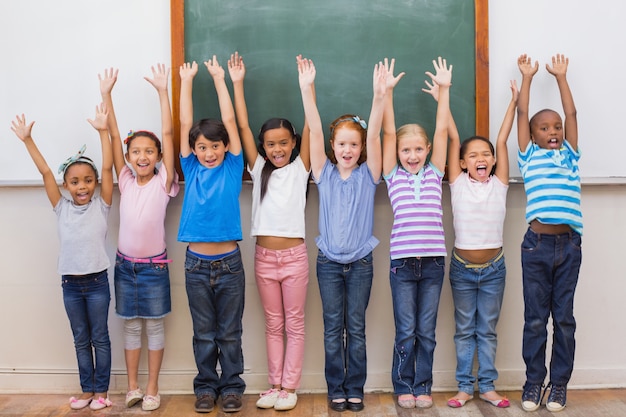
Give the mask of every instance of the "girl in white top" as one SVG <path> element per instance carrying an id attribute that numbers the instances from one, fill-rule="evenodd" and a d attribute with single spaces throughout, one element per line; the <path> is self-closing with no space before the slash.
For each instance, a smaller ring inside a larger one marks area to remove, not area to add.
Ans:
<path id="1" fill-rule="evenodd" d="M 457 355 L 456 377 L 460 391 L 446 402 L 449 406 L 457 409 L 473 398 L 474 385 L 477 380 L 480 398 L 499 408 L 509 407 L 509 400 L 496 393 L 494 383 L 498 375 L 495 365 L 495 357 L 497 341 L 496 332 L 504 291 L 506 271 L 505 262 L 502 250 L 503 232 L 509 176 L 508 152 L 506 143 L 514 120 L 518 92 L 514 80 L 511 84 L 512 96 L 496 141 L 497 162 L 493 146 L 487 138 L 476 136 L 470 137 L 460 144 L 458 132 L 451 116 L 449 125 L 448 176 L 451 193 L 455 242 L 450 263 L 450 279 L 455 308 L 456 333 L 454 337 Z M 438 100 L 438 87 L 427 83 L 429 88 L 425 90 Z M 472 373 L 476 350 L 479 364 L 476 378 Z"/>
<path id="2" fill-rule="evenodd" d="M 268 380 L 272 388 L 261 394 L 256 407 L 283 410 L 293 409 L 297 403 L 296 390 L 300 384 L 304 352 L 304 315 L 309 273 L 307 249 L 305 243 L 305 219 L 306 190 L 310 174 L 308 131 L 305 123 L 302 138 L 296 132 L 292 124 L 286 119 L 272 118 L 265 122 L 260 131 L 257 145 L 249 125 L 243 85 L 245 67 L 242 56 L 235 52 L 228 62 L 229 73 L 233 83 L 235 111 L 248 169 L 253 181 L 252 236 L 256 238 L 255 263 L 255 278 L 265 313 L 268 368 Z M 286 333 L 286 347 L 284 342 Z"/>

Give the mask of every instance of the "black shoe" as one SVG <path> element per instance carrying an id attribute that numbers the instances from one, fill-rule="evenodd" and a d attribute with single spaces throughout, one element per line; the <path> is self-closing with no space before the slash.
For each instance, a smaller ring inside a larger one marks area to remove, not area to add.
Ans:
<path id="1" fill-rule="evenodd" d="M 555 412 L 561 411 L 565 408 L 566 400 L 566 395 L 567 389 L 565 385 L 553 385 L 551 382 L 546 389 L 550 388 L 550 392 L 546 403 L 546 407 L 548 411 Z"/>
<path id="2" fill-rule="evenodd" d="M 363 401 L 355 402 L 347 401 L 347 409 L 354 412 L 359 412 L 363 410 L 364 408 L 364 406 Z"/>
<path id="3" fill-rule="evenodd" d="M 226 413 L 239 412 L 242 408 L 241 395 L 232 393 L 234 394 L 226 394 L 222 396 L 222 410 Z"/>
<path id="4" fill-rule="evenodd" d="M 201 394 L 197 399 L 194 406 L 196 413 L 210 413 L 214 408 L 215 403 L 215 399 L 209 394 Z"/>
<path id="5" fill-rule="evenodd" d="M 542 385 L 538 384 L 530 384 L 526 383 L 524 387 L 522 395 L 522 408 L 526 411 L 533 411 L 537 410 L 540 406 L 542 401 Z"/>
<path id="6" fill-rule="evenodd" d="M 342 412 L 346 410 L 348 406 L 347 401 L 343 400 L 345 401 L 340 402 L 332 401 L 331 400 L 329 405 L 331 409 L 337 412 Z"/>

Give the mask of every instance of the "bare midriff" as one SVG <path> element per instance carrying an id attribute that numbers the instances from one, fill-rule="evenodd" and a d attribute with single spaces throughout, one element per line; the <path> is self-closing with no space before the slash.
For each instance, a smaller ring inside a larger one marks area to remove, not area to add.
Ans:
<path id="1" fill-rule="evenodd" d="M 205 255 L 218 255 L 228 253 L 234 251 L 237 247 L 237 241 L 227 241 L 223 242 L 189 242 L 189 249 L 193 252 Z"/>
<path id="2" fill-rule="evenodd" d="M 537 220 L 533 220 L 530 224 L 530 228 L 536 233 L 543 234 L 562 234 L 571 232 L 572 230 L 570 226 L 565 224 L 552 225 L 548 224 L 543 224 Z"/>
<path id="3" fill-rule="evenodd" d="M 477 264 L 482 264 L 486 263 L 492 259 L 496 257 L 502 248 L 483 249 L 471 250 L 455 248 L 455 252 L 462 258 L 470 263 Z"/>
<path id="4" fill-rule="evenodd" d="M 289 249 L 300 245 L 305 242 L 303 238 L 276 237 L 278 236 L 256 236 L 256 244 L 264 248 L 274 250 L 280 250 Z"/>

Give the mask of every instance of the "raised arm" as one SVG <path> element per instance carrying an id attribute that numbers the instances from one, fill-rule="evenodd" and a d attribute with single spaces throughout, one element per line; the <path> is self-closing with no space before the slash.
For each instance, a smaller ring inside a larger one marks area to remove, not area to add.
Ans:
<path id="1" fill-rule="evenodd" d="M 144 77 L 156 90 L 158 94 L 160 107 L 161 119 L 162 143 L 162 160 L 163 166 L 166 170 L 167 174 L 165 188 L 168 194 L 175 177 L 175 160 L 173 140 L 173 125 L 168 91 L 169 73 L 169 69 L 163 64 L 158 63 L 156 67 L 151 66 L 152 78 Z"/>
<path id="2" fill-rule="evenodd" d="M 105 103 L 101 103 L 100 106 L 96 106 L 96 112 L 95 119 L 88 119 L 88 122 L 98 131 L 101 143 L 102 153 L 101 186 L 101 190 L 100 194 L 105 203 L 109 205 L 112 203 L 113 183 L 113 175 L 112 171 L 113 167 L 113 160 L 111 139 L 109 137 L 108 126 L 108 114 Z"/>
<path id="3" fill-rule="evenodd" d="M 497 161 L 495 174 L 503 184 L 509 184 L 509 160 L 507 143 L 513 123 L 519 94 L 515 80 L 511 80 L 510 85 L 512 95 L 496 140 L 496 153 Z"/>
<path id="4" fill-rule="evenodd" d="M 308 121 L 305 113 L 304 118 L 304 123 L 302 131 L 300 147 L 299 154 L 304 166 L 308 171 L 311 167 L 310 151 L 310 129 Z M 313 97 L 315 101 L 315 87 L 312 83 Z M 302 59 L 301 55 L 298 55 L 297 60 Z"/>
<path id="5" fill-rule="evenodd" d="M 385 57 L 385 63 L 381 62 L 375 65 L 373 75 L 373 94 L 372 105 L 368 122 L 368 126 L 366 140 L 367 154 L 367 158 L 366 162 L 372 176 L 376 180 L 380 179 L 382 168 L 382 155 L 380 135 L 383 114 L 385 107 L 385 96 L 387 88 L 386 79 L 389 69 L 388 59 Z M 391 64 L 393 67 L 393 59 Z"/>
<path id="6" fill-rule="evenodd" d="M 212 76 L 217 93 L 221 116 L 222 121 L 226 129 L 229 136 L 229 152 L 234 155 L 239 155 L 242 149 L 241 142 L 235 117 L 235 113 L 228 89 L 225 82 L 225 71 L 220 65 L 215 55 L 211 59 L 204 62 L 210 75 Z"/>
<path id="7" fill-rule="evenodd" d="M 460 164 L 460 148 L 461 146 L 459 133 L 451 111 L 450 110 L 448 124 L 448 135 L 447 164 L 448 182 L 454 182 L 462 172 Z M 434 82 L 425 81 L 427 88 L 422 88 L 422 91 L 431 95 L 435 101 L 438 101 L 439 95 L 439 86 Z"/>
<path id="8" fill-rule="evenodd" d="M 393 90 L 399 81 L 405 74 L 404 71 L 396 76 L 393 75 L 395 64 L 395 58 L 390 62 L 385 58 L 385 68 L 387 69 L 386 84 L 386 92 L 384 100 L 384 106 L 382 122 L 383 135 L 382 156 L 382 171 L 383 175 L 388 175 L 393 169 L 397 162 L 397 155 L 396 132 L 395 119 L 393 103 Z"/>
<path id="9" fill-rule="evenodd" d="M 517 117 L 518 139 L 518 144 L 519 148 L 522 152 L 526 151 L 527 147 L 531 140 L 531 136 L 529 120 L 529 102 L 530 88 L 532 80 L 538 69 L 538 63 L 536 60 L 534 65 L 532 65 L 532 59 L 525 54 L 523 54 L 518 57 L 518 66 L 522 75 L 522 83 L 520 88 L 517 106 Z"/>
<path id="10" fill-rule="evenodd" d="M 108 128 L 112 143 L 113 161 L 117 177 L 119 178 L 122 169 L 125 165 L 123 146 L 117 122 L 112 99 L 112 90 L 117 80 L 118 69 L 111 68 L 109 69 L 105 69 L 103 75 L 98 74 L 98 78 L 100 83 L 100 89 L 102 100 L 105 105 L 108 112 Z"/>
<path id="11" fill-rule="evenodd" d="M 232 54 L 228 62 L 228 69 L 231 80 L 233 84 L 234 99 L 234 103 L 237 123 L 247 165 L 252 169 L 258 156 L 258 152 L 253 133 L 249 125 L 248 115 L 244 91 L 245 65 L 242 57 L 236 52 Z"/>
<path id="12" fill-rule="evenodd" d="M 577 142 L 578 144 L 577 112 L 573 98 L 566 76 L 569 59 L 562 54 L 558 54 L 552 57 L 552 67 L 546 64 L 546 68 L 551 75 L 555 76 L 559 89 L 565 117 L 565 129 L 564 136 L 572 146 L 574 149 L 578 149 Z"/>
<path id="13" fill-rule="evenodd" d="M 316 103 L 314 91 L 314 82 L 316 74 L 316 70 L 313 61 L 309 59 L 303 58 L 299 55 L 297 59 L 299 82 L 302 97 L 305 119 L 307 120 L 310 134 L 310 160 L 312 173 L 315 179 L 319 179 L 322 170 L 327 159 L 325 148 L 323 130 L 320 115 Z"/>
<path id="14" fill-rule="evenodd" d="M 198 70 L 198 66 L 195 61 L 191 63 L 184 63 L 179 69 L 179 74 L 181 79 L 180 100 L 180 110 L 179 115 L 181 132 L 180 133 L 180 153 L 182 157 L 186 157 L 190 155 L 192 151 L 189 144 L 189 133 L 193 123 L 193 107 L 192 96 L 193 80 Z"/>
<path id="15" fill-rule="evenodd" d="M 452 72 L 452 64 L 448 67 L 445 59 L 439 57 L 438 60 L 433 60 L 433 64 L 435 69 L 435 75 L 430 72 L 426 72 L 433 82 L 439 86 L 439 93 L 436 117 L 436 122 L 435 131 L 433 137 L 433 147 L 430 162 L 442 172 L 445 171 L 446 158 L 447 154 L 448 129 L 450 118 L 449 95 L 449 89 L 451 84 Z"/>
<path id="16" fill-rule="evenodd" d="M 24 114 L 16 116 L 16 120 L 11 122 L 11 129 L 24 144 L 26 148 L 42 177 L 47 197 L 54 208 L 62 196 L 53 173 L 35 143 L 31 135 L 32 128 L 35 122 L 33 121 L 27 124 Z"/>

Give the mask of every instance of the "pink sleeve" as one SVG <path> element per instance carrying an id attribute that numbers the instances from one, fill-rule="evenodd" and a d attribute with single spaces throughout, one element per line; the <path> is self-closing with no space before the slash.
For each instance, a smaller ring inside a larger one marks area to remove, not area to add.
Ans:
<path id="1" fill-rule="evenodd" d="M 178 193 L 180 189 L 178 173 L 174 171 L 174 178 L 168 195 L 171 197 L 175 197 Z M 159 170 L 158 173 L 159 180 L 161 185 L 165 188 L 167 177 L 167 171 L 164 165 L 162 165 Z"/>
<path id="2" fill-rule="evenodd" d="M 118 186 L 121 194 L 124 190 L 127 185 L 127 184 L 132 183 L 135 179 L 134 175 L 131 169 L 126 165 L 122 168 L 118 180 Z"/>

